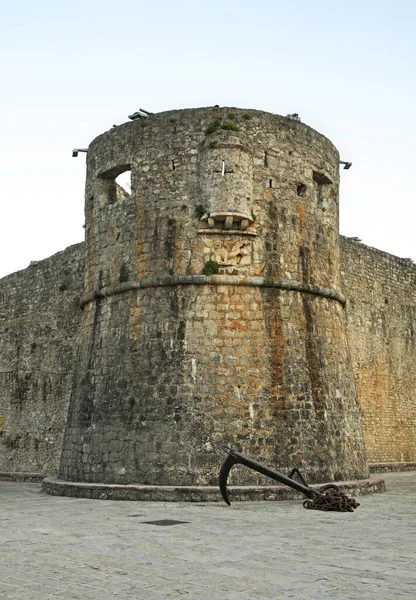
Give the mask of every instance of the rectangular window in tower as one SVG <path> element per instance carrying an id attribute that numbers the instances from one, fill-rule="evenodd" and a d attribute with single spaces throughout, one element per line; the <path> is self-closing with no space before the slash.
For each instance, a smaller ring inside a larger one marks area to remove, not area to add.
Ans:
<path id="1" fill-rule="evenodd" d="M 131 165 L 120 165 L 109 170 L 103 173 L 97 178 L 95 186 L 97 198 L 100 204 L 100 205 L 111 204 L 130 198 L 132 192 L 131 179 Z"/>
<path id="2" fill-rule="evenodd" d="M 322 173 L 313 170 L 313 180 L 316 200 L 318 208 L 325 210 L 329 207 L 332 185 L 333 182 L 327 176 Z"/>
<path id="3" fill-rule="evenodd" d="M 131 194 L 131 170 L 126 170 L 116 177 L 115 180 L 116 184 L 125 192 L 129 195 Z"/>

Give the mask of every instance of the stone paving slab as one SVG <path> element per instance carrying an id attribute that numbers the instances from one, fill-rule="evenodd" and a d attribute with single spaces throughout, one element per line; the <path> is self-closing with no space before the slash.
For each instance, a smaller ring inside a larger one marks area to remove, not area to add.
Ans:
<path id="1" fill-rule="evenodd" d="M 300 501 L 221 504 L 207 503 L 125 502 L 94 500 L 50 496 L 42 492 L 39 484 L 0 482 L 0 598 L 9 600 L 106 600 L 110 599 L 159 600 L 240 600 L 324 598 L 330 600 L 416 600 L 416 525 L 415 521 L 416 472 L 386 473 L 387 493 L 360 497 L 361 506 L 353 513 L 327 513 L 304 510 Z M 161 525 L 145 523 L 166 519 L 188 522 L 172 525 Z"/>

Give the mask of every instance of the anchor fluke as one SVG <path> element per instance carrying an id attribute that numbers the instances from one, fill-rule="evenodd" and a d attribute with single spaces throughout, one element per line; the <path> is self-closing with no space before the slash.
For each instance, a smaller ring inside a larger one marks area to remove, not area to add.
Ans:
<path id="1" fill-rule="evenodd" d="M 230 448 L 222 447 L 227 453 L 228 455 L 223 464 L 220 471 L 219 478 L 219 486 L 221 494 L 225 502 L 230 506 L 230 503 L 227 486 L 228 476 L 231 469 L 238 461 L 236 459 L 230 452 Z"/>

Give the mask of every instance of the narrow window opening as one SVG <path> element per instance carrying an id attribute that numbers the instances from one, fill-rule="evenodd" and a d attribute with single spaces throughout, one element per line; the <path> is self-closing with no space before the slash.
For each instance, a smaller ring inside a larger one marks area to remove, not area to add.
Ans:
<path id="1" fill-rule="evenodd" d="M 173 159 L 171 162 L 172 166 L 172 170 L 175 170 L 176 169 L 175 165 L 175 161 Z"/>
<path id="2" fill-rule="evenodd" d="M 225 160 L 222 160 L 221 165 L 221 170 L 217 170 L 213 171 L 216 173 L 221 173 L 221 177 L 222 175 L 223 177 L 227 174 L 235 173 L 234 172 L 232 168 L 227 168 L 225 162 Z"/>
<path id="3" fill-rule="evenodd" d="M 96 184 L 96 190 L 98 198 L 98 202 L 104 204 L 112 204 L 125 199 L 130 198 L 132 189 L 131 182 L 131 165 L 124 164 L 112 168 L 98 176 Z"/>
<path id="4" fill-rule="evenodd" d="M 268 167 L 269 166 L 268 163 L 268 154 L 266 150 L 264 153 L 264 167 Z"/>
<path id="5" fill-rule="evenodd" d="M 313 183 L 315 191 L 315 195 L 318 207 L 325 210 L 328 208 L 328 203 L 330 199 L 330 193 L 332 181 L 328 177 L 322 173 L 313 170 Z"/>
<path id="6" fill-rule="evenodd" d="M 307 196 L 306 195 L 307 188 L 305 184 L 298 184 L 297 189 L 297 195 L 303 197 Z"/>
<path id="7" fill-rule="evenodd" d="M 271 188 L 273 187 L 273 180 L 271 179 L 269 179 L 269 182 L 268 187 Z"/>
<path id="8" fill-rule="evenodd" d="M 126 264 L 124 263 L 122 263 L 119 272 L 119 282 L 121 283 L 125 282 L 129 280 L 129 270 Z"/>
<path id="9" fill-rule="evenodd" d="M 130 195 L 131 193 L 131 170 L 127 170 L 129 171 L 125 171 L 116 177 L 115 180 L 116 184 L 122 188 L 126 193 Z"/>
<path id="10" fill-rule="evenodd" d="M 332 180 L 322 173 L 315 171 L 313 171 L 313 179 L 316 183 L 323 184 L 331 184 L 333 183 Z"/>

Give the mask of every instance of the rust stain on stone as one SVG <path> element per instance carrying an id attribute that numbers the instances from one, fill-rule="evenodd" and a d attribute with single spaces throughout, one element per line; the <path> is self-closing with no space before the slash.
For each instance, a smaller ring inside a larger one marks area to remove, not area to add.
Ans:
<path id="1" fill-rule="evenodd" d="M 143 201 L 142 195 L 138 194 L 136 207 L 137 211 L 137 232 L 136 249 L 137 271 L 137 275 L 138 279 L 144 278 L 146 271 L 146 264 L 145 241 L 145 219 Z"/>
<path id="2" fill-rule="evenodd" d="M 306 223 L 305 212 L 304 207 L 302 202 L 299 202 L 297 207 L 298 217 L 298 224 L 299 222 L 298 231 L 298 241 L 299 245 L 302 243 L 306 228 Z"/>
<path id="3" fill-rule="evenodd" d="M 323 372 L 325 365 L 321 356 L 319 345 L 319 339 L 314 330 L 314 323 L 313 304 L 314 300 L 304 295 L 302 297 L 303 315 L 305 330 L 305 346 L 307 363 L 309 379 L 311 384 L 312 397 L 315 413 L 321 424 L 323 423 L 324 411 L 324 404 L 321 391 L 322 385 L 319 374 Z"/>
<path id="4" fill-rule="evenodd" d="M 87 230 L 86 245 L 86 259 L 87 281 L 87 287 L 88 291 L 93 290 L 94 284 L 94 220 L 94 206 L 88 211 L 87 218 L 87 222 L 86 226 Z"/>
<path id="5" fill-rule="evenodd" d="M 138 340 L 141 333 L 140 329 L 141 312 L 141 308 L 137 298 L 137 292 L 133 292 L 131 296 L 130 304 L 129 321 L 129 335 L 130 339 Z"/>
<path id="6" fill-rule="evenodd" d="M 265 311 L 266 321 L 270 343 L 270 378 L 273 401 L 273 416 L 277 419 L 282 419 L 284 411 L 284 369 L 283 369 L 286 344 L 286 339 L 284 334 L 283 323 L 280 304 L 281 298 L 281 292 L 266 292 L 269 296 L 268 301 L 270 304 Z"/>

